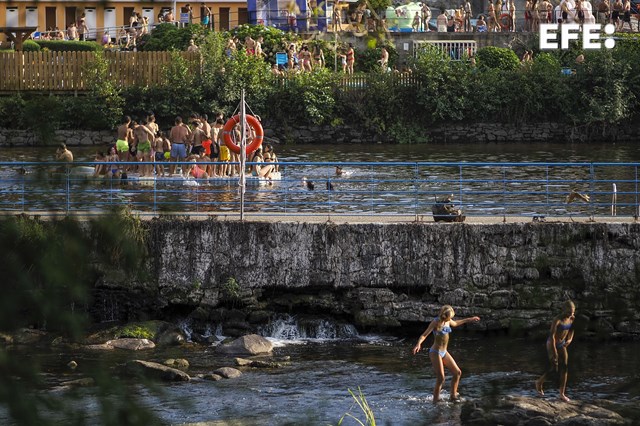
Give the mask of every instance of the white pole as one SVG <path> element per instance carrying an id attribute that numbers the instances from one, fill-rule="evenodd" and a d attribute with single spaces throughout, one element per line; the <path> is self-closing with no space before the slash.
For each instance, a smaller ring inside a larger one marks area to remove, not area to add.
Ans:
<path id="1" fill-rule="evenodd" d="M 239 181 L 241 200 L 241 205 L 240 216 L 241 220 L 244 220 L 244 212 L 245 190 L 246 181 L 245 174 L 246 152 L 246 118 L 245 97 L 245 93 L 244 88 L 241 93 L 240 124 L 241 122 L 240 160 L 240 183 Z"/>
<path id="2" fill-rule="evenodd" d="M 611 214 L 612 216 L 616 216 L 617 192 L 617 187 L 615 183 L 613 183 L 612 203 L 611 208 Z"/>

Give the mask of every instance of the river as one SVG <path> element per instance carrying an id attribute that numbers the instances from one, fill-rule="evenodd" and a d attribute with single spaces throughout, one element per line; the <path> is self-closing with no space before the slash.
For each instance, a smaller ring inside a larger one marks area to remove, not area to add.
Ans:
<path id="1" fill-rule="evenodd" d="M 637 167 L 632 163 L 640 161 L 640 152 L 634 144 L 492 144 L 378 145 L 277 145 L 276 150 L 281 162 L 289 163 L 282 170 L 282 179 L 270 185 L 257 185 L 250 181 L 245 196 L 245 211 L 265 213 L 390 214 L 429 214 L 435 198 L 452 194 L 454 203 L 469 215 L 562 216 L 609 215 L 615 191 L 618 216 L 637 215 L 640 196 Z M 214 179 L 187 187 L 175 185 L 176 181 L 156 181 L 156 185 L 124 187 L 111 179 L 87 188 L 86 178 L 77 178 L 68 185 L 48 191 L 34 184 L 31 176 L 17 176 L 16 168 L 5 166 L 0 169 L 0 201 L 4 210 L 26 209 L 31 210 L 90 210 L 103 206 L 126 203 L 144 211 L 236 212 L 240 210 L 237 179 Z M 0 151 L 0 161 L 52 161 L 54 148 L 14 148 Z M 93 161 L 97 149 L 93 147 L 72 147 L 77 161 Z M 591 196 L 588 203 L 575 202 L 570 205 L 564 201 L 572 190 Z M 344 163 L 344 175 L 336 176 L 334 163 Z M 303 184 L 304 179 L 314 182 L 314 190 L 310 191 Z M 590 167 L 593 162 L 618 164 Z M 548 163 L 541 166 L 522 163 Z"/>
<path id="2" fill-rule="evenodd" d="M 281 368 L 246 370 L 241 377 L 217 382 L 199 379 L 181 383 L 161 385 L 159 393 L 143 388 L 138 391 L 141 398 L 161 419 L 171 424 L 240 420 L 242 425 L 336 425 L 343 414 L 349 411 L 364 421 L 363 413 L 354 405 L 348 389 L 363 391 L 379 425 L 460 425 L 460 405 L 447 402 L 433 404 L 431 396 L 435 380 L 427 353 L 423 351 L 415 357 L 410 353 L 418 335 L 404 338 L 390 336 L 356 335 L 341 339 L 310 339 L 270 337 L 276 345 L 275 356 L 291 356 L 290 362 Z M 448 349 L 463 371 L 460 392 L 464 401 L 478 401 L 505 395 L 535 396 L 533 382 L 545 367 L 544 337 L 515 337 L 506 335 L 469 333 L 455 330 Z M 578 334 L 569 349 L 569 378 L 567 395 L 576 401 L 596 403 L 600 399 L 612 400 L 633 408 L 640 400 L 640 360 L 637 356 L 640 342 L 597 342 L 583 339 Z M 190 364 L 188 374 L 207 373 L 222 366 L 233 366 L 232 358 L 218 355 L 211 346 L 190 345 L 181 347 L 161 348 L 140 352 L 99 352 L 83 350 L 43 350 L 38 352 L 21 348 L 29 358 L 41 363 L 51 392 L 57 392 L 60 381 L 83 377 L 87 372 L 97 368 L 115 374 L 117 365 L 134 358 L 162 362 L 168 358 L 186 358 Z M 99 415 L 94 404 L 92 388 L 84 388 L 82 400 L 72 403 L 86 410 L 89 424 L 98 423 Z M 546 398 L 557 398 L 556 382 L 552 379 L 546 385 Z M 77 371 L 71 374 L 65 366 L 72 358 L 79 364 Z M 0 409 L 0 424 L 11 424 L 5 414 Z M 346 419 L 343 425 L 356 425 L 352 419 Z M 448 397 L 449 375 L 443 397 Z"/>

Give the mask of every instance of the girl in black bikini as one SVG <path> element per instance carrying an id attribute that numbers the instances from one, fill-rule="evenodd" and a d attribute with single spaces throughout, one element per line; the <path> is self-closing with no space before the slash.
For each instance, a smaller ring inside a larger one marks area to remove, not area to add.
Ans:
<path id="1" fill-rule="evenodd" d="M 433 366 L 436 377 L 436 383 L 433 396 L 433 403 L 440 402 L 440 392 L 445 379 L 444 366 L 452 373 L 451 393 L 450 400 L 453 402 L 459 402 L 460 400 L 457 390 L 461 375 L 461 371 L 452 356 L 447 350 L 449 335 L 454 328 L 469 322 L 477 322 L 481 319 L 476 316 L 456 321 L 452 320 L 455 314 L 453 309 L 449 304 L 442 307 L 438 316 L 432 320 L 425 332 L 420 336 L 416 345 L 413 349 L 413 355 L 417 354 L 421 350 L 421 345 L 431 332 L 434 334 L 434 342 L 429 351 L 429 356 Z"/>
<path id="2" fill-rule="evenodd" d="M 569 300 L 563 304 L 563 308 L 561 314 L 554 318 L 551 325 L 550 335 L 546 343 L 547 352 L 549 357 L 550 365 L 547 370 L 535 383 L 536 390 L 539 395 L 544 395 L 543 386 L 547 376 L 554 372 L 559 372 L 560 379 L 559 390 L 559 398 L 563 401 L 567 402 L 571 400 L 565 394 L 568 375 L 568 355 L 567 348 L 572 341 L 574 334 L 572 327 L 575 316 L 575 306 L 573 302 Z"/>

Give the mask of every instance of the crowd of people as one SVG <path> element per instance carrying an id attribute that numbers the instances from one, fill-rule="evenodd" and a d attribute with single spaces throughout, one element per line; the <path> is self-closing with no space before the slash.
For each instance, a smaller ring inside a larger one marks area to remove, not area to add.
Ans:
<path id="1" fill-rule="evenodd" d="M 176 117 L 174 124 L 169 131 L 161 131 L 156 122 L 154 114 L 150 113 L 144 119 L 134 120 L 126 115 L 117 129 L 117 141 L 104 152 L 97 152 L 94 159 L 97 163 L 93 174 L 97 177 L 119 178 L 126 177 L 131 173 L 138 173 L 140 177 L 161 177 L 179 174 L 185 177 L 201 178 L 236 176 L 241 172 L 239 154 L 230 150 L 224 142 L 222 130 L 225 124 L 223 113 L 217 113 L 210 124 L 207 114 L 192 114 L 186 123 L 181 117 Z M 264 144 L 249 155 L 247 162 L 254 163 L 248 171 L 254 176 L 270 180 L 278 170 L 277 157 L 271 144 Z M 255 135 L 254 128 L 247 126 L 247 145 L 250 145 Z M 64 151 L 59 148 L 56 159 L 73 162 L 73 157 L 63 156 Z M 239 142 L 240 136 L 240 124 L 234 128 L 232 138 Z"/>
<path id="2" fill-rule="evenodd" d="M 525 0 L 524 10 L 516 10 L 515 0 L 495 0 L 495 2 L 489 1 L 486 15 L 480 15 L 473 26 L 471 25 L 472 11 L 469 0 L 456 9 L 448 10 L 442 9 L 436 20 L 436 28 L 438 32 L 513 32 L 517 31 L 530 32 L 538 32 L 540 24 L 555 23 L 561 24 L 566 23 L 589 24 L 599 23 L 603 25 L 611 23 L 616 26 L 616 31 L 634 31 L 632 24 L 632 18 L 635 14 L 630 0 L 565 0 L 555 3 L 551 0 Z M 425 10 L 420 17 L 417 12 L 413 24 L 414 30 L 429 31 L 428 26 L 425 27 L 424 19 L 431 19 Z M 636 30 L 640 31 L 640 21 Z"/>

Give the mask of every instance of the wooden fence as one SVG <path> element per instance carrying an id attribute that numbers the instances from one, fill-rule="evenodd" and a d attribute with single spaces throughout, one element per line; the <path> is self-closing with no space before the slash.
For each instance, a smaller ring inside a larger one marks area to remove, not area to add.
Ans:
<path id="1" fill-rule="evenodd" d="M 0 92 L 31 91 L 62 92 L 87 90 L 85 79 L 83 75 L 86 65 L 95 59 L 94 52 L 47 52 L 0 52 Z M 163 67 L 171 62 L 171 52 L 107 52 L 103 54 L 108 63 L 108 76 L 117 85 L 121 87 L 135 85 L 147 86 L 161 83 L 163 78 Z M 181 52 L 180 55 L 191 62 L 195 71 L 199 70 L 200 64 L 198 53 Z"/>
<path id="2" fill-rule="evenodd" d="M 93 52 L 0 52 L 0 92 L 34 91 L 43 92 L 80 92 L 88 89 L 85 77 L 86 67 L 95 57 Z M 170 63 L 172 57 L 170 52 L 115 52 L 105 51 L 104 56 L 108 63 L 108 76 L 118 87 L 158 85 L 163 82 L 163 68 Z M 360 90 L 367 87 L 370 77 L 365 74 L 342 76 L 340 83 L 343 90 Z M 414 75 L 389 73 L 383 76 L 395 85 L 417 86 L 421 83 Z M 193 72 L 200 72 L 200 57 L 198 53 L 180 52 L 181 56 L 190 62 Z M 287 76 L 279 79 L 280 86 L 287 87 Z"/>

